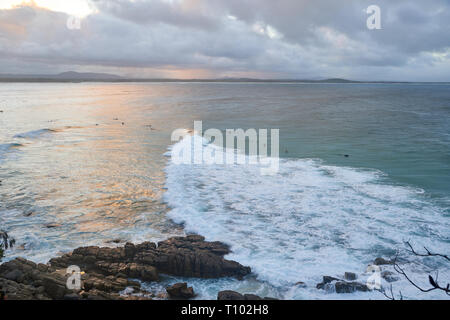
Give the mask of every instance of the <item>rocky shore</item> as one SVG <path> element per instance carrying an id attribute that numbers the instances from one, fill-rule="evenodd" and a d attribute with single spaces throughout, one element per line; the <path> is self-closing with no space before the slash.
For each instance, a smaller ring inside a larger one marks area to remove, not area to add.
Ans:
<path id="1" fill-rule="evenodd" d="M 233 277 L 240 279 L 251 272 L 250 268 L 242 265 L 237 262 L 224 259 L 224 255 L 230 252 L 228 246 L 219 242 L 206 242 L 203 236 L 191 235 L 184 237 L 175 237 L 158 243 L 146 242 L 135 245 L 131 243 L 127 243 L 122 247 L 113 248 L 92 246 L 78 248 L 67 254 L 50 260 L 47 264 L 37 264 L 22 258 L 17 258 L 0 265 L 0 298 L 13 300 L 18 299 L 33 299 L 38 300 L 61 299 L 95 299 L 147 299 L 162 298 L 185 299 L 195 296 L 193 289 L 182 283 L 166 288 L 167 294 L 148 292 L 142 289 L 139 280 L 150 282 L 159 280 L 159 275 L 164 274 L 176 276 L 206 278 Z M 81 285 L 79 289 L 68 289 L 67 283 L 71 274 L 66 271 L 72 266 L 77 266 L 80 271 Z"/>
<path id="2" fill-rule="evenodd" d="M 77 248 L 71 252 L 52 259 L 46 264 L 37 264 L 22 257 L 0 264 L 0 299 L 17 300 L 58 300 L 62 299 L 79 300 L 119 300 L 184 299 L 194 298 L 197 294 L 186 282 L 173 284 L 158 292 L 149 292 L 142 288 L 141 282 L 160 282 L 160 274 L 183 277 L 210 278 L 233 277 L 240 279 L 251 273 L 250 267 L 244 266 L 237 262 L 225 259 L 224 256 L 230 252 L 229 247 L 221 242 L 208 242 L 200 235 L 190 235 L 185 237 L 174 237 L 157 243 L 145 242 L 138 244 L 127 243 L 119 247 L 103 247 L 93 246 Z M 358 281 L 358 275 L 352 272 L 346 272 L 342 277 L 324 276 L 322 282 L 316 285 L 316 289 L 328 292 L 343 293 L 364 292 L 373 290 L 363 281 Z M 274 299 L 267 297 L 260 297 L 253 294 L 243 294 L 228 290 L 218 292 L 217 300 L 249 300 Z M 382 270 L 380 266 L 391 265 L 392 261 L 380 257 L 374 260 L 372 266 L 377 266 L 381 278 L 389 283 L 399 280 L 395 274 L 387 270 Z M 74 271 L 79 280 L 79 286 L 72 287 Z M 300 281 L 294 285 L 305 289 L 306 284 Z"/>

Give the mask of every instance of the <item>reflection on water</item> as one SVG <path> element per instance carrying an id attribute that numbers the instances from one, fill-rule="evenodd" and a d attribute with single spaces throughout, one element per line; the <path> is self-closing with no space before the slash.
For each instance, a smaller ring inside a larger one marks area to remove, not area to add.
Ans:
<path id="1" fill-rule="evenodd" d="M 38 261 L 45 261 L 59 250 L 68 250 L 80 245 L 95 244 L 118 238 L 125 241 L 157 240 L 175 234 L 182 234 L 182 229 L 165 219 L 166 207 L 160 200 L 163 191 L 165 158 L 161 155 L 166 151 L 170 135 L 153 117 L 153 104 L 134 105 L 133 101 L 148 91 L 128 85 L 27 84 L 23 85 L 5 85 L 1 88 L 3 112 L 0 131 L 2 143 L 14 143 L 15 148 L 7 150 L 1 154 L 1 225 L 17 238 L 18 246 L 13 255 L 25 255 Z M 156 130 L 149 128 L 150 123 Z M 158 86 L 152 89 L 156 93 Z"/>

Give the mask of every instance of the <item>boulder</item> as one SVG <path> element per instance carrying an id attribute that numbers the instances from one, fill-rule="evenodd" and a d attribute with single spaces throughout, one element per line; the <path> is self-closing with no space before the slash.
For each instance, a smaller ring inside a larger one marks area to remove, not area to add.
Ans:
<path id="1" fill-rule="evenodd" d="M 370 290 L 366 285 L 358 282 L 356 282 L 336 281 L 335 286 L 336 293 L 352 293 L 356 291 L 361 291 L 365 292 Z"/>
<path id="2" fill-rule="evenodd" d="M 394 263 L 390 260 L 387 260 L 381 257 L 379 257 L 375 259 L 374 262 L 375 265 L 390 265 Z"/>
<path id="3" fill-rule="evenodd" d="M 394 282 L 399 280 L 399 277 L 398 277 L 392 272 L 386 270 L 386 271 L 381 272 L 381 277 L 387 281 L 388 282 Z"/>
<path id="4" fill-rule="evenodd" d="M 224 290 L 226 291 L 220 291 L 218 294 L 217 300 L 245 300 L 245 296 L 237 292 L 229 290 Z"/>
<path id="5" fill-rule="evenodd" d="M 65 279 L 57 275 L 53 274 L 48 274 L 50 275 L 43 275 L 42 278 L 42 284 L 45 289 L 45 293 L 51 298 L 55 300 L 58 300 L 63 299 L 66 294 L 70 293 L 68 289 L 66 287 L 66 283 Z"/>
<path id="6" fill-rule="evenodd" d="M 295 285 L 301 288 L 306 288 L 307 286 L 305 282 L 301 281 L 300 281 L 296 283 L 295 284 Z"/>
<path id="7" fill-rule="evenodd" d="M 158 243 L 157 249 L 140 250 L 135 257 L 135 261 L 144 264 L 149 264 L 155 267 L 162 273 L 179 276 L 188 277 L 212 278 L 232 276 L 240 278 L 250 273 L 250 267 L 245 267 L 234 261 L 227 260 L 222 257 L 230 251 L 226 245 L 219 242 L 205 242 L 203 237 L 191 235 L 186 237 L 176 237 Z"/>
<path id="8" fill-rule="evenodd" d="M 268 300 L 277 300 L 277 299 L 269 297 L 265 297 L 263 298 L 259 296 L 252 294 L 241 294 L 237 292 L 230 290 L 219 291 L 217 298 L 217 300 Z"/>
<path id="9" fill-rule="evenodd" d="M 355 273 L 351 272 L 345 272 L 344 277 L 345 280 L 349 280 L 352 281 L 357 279 L 357 275 Z"/>
<path id="10" fill-rule="evenodd" d="M 370 291 L 370 289 L 364 284 L 354 281 L 347 281 L 333 277 L 329 276 L 324 276 L 322 282 L 316 285 L 317 289 L 321 289 L 333 291 L 333 288 L 336 293 L 351 293 L 357 291 Z"/>
<path id="11" fill-rule="evenodd" d="M 322 282 L 317 284 L 316 287 L 318 289 L 324 289 L 326 285 L 332 282 L 332 281 L 336 281 L 340 279 L 334 277 L 328 276 L 323 276 L 323 278 Z"/>
<path id="12" fill-rule="evenodd" d="M 194 291 L 192 287 L 187 287 L 187 283 L 177 283 L 175 284 L 167 287 L 166 290 L 168 294 L 168 296 L 172 299 L 189 299 L 194 297 L 195 296 Z"/>
<path id="13" fill-rule="evenodd" d="M 23 273 L 19 270 L 17 269 L 15 269 L 11 271 L 4 274 L 4 278 L 12 281 L 19 282 L 19 283 L 23 281 L 24 277 Z"/>

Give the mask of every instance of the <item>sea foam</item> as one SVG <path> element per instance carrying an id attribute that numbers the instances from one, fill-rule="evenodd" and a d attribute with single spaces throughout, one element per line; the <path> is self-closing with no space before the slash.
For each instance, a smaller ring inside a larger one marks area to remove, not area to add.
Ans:
<path id="1" fill-rule="evenodd" d="M 176 164 L 170 160 L 166 168 L 167 179 L 164 199 L 171 209 L 168 216 L 178 223 L 183 223 L 187 231 L 204 235 L 207 240 L 222 241 L 229 244 L 233 252 L 228 257 L 252 268 L 258 279 L 283 290 L 285 298 L 343 298 L 354 295 L 326 294 L 314 287 L 324 275 L 341 276 L 348 270 L 362 275 L 366 266 L 378 256 L 392 256 L 396 251 L 404 249 L 404 241 L 409 240 L 418 246 L 425 246 L 439 252 L 449 252 L 449 224 L 442 211 L 424 198 L 422 190 L 407 186 L 400 186 L 391 182 L 381 171 L 328 165 L 317 159 L 282 159 L 278 174 L 270 176 L 260 174 L 259 165 Z M 229 152 L 207 144 L 203 138 L 195 135 L 178 142 L 175 149 L 182 144 L 190 144 L 192 140 L 199 139 L 202 148 L 214 148 L 216 152 Z M 393 284 L 406 296 L 414 297 L 418 292 L 405 281 L 401 280 Z M 414 267 L 406 267 L 409 272 L 421 276 L 432 269 L 421 261 L 415 261 Z M 384 298 L 380 293 L 363 293 L 362 298 Z M 299 281 L 307 283 L 308 289 L 298 290 L 294 284 Z"/>

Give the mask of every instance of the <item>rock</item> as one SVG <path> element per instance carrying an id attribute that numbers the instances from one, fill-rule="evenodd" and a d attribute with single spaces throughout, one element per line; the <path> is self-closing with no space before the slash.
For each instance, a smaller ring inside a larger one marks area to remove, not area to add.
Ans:
<path id="1" fill-rule="evenodd" d="M 63 299 L 66 300 L 81 300 L 81 296 L 77 294 L 73 293 L 74 294 L 68 294 L 64 295 Z"/>
<path id="2" fill-rule="evenodd" d="M 4 263 L 0 266 L 0 279 L 10 282 L 3 282 L 6 287 L 6 291 L 13 295 L 13 299 L 26 299 L 36 299 L 40 296 L 40 299 L 62 299 L 66 293 L 70 293 L 66 287 L 65 278 L 53 270 L 41 271 L 44 268 L 30 261 L 20 258 L 15 259 Z M 17 284 L 23 284 L 26 288 L 24 296 L 13 289 L 17 288 Z"/>
<path id="3" fill-rule="evenodd" d="M 39 295 L 40 294 L 36 288 L 30 285 L 26 285 L 2 278 L 0 278 L 0 295 L 1 299 L 14 300 L 36 300 Z M 49 300 L 50 298 L 43 295 L 41 300 Z"/>
<path id="4" fill-rule="evenodd" d="M 169 297 L 173 299 L 189 299 L 195 296 L 194 292 L 192 287 L 187 287 L 187 283 L 177 283 L 175 284 L 170 286 L 166 288 Z"/>
<path id="5" fill-rule="evenodd" d="M 19 282 L 19 283 L 23 281 L 23 274 L 20 270 L 16 269 L 13 270 L 9 272 L 4 275 L 4 278 L 12 281 Z"/>
<path id="6" fill-rule="evenodd" d="M 345 272 L 344 277 L 345 280 L 349 280 L 352 281 L 357 279 L 357 275 L 355 273 L 349 272 Z"/>
<path id="7" fill-rule="evenodd" d="M 254 294 L 244 294 L 244 300 L 262 300 L 262 298 L 261 297 Z"/>
<path id="8" fill-rule="evenodd" d="M 74 264 L 86 269 L 106 274 L 115 274 L 119 271 L 130 276 L 148 281 L 157 280 L 157 272 L 178 276 L 191 277 L 212 278 L 230 276 L 241 278 L 251 272 L 250 267 L 245 267 L 234 261 L 227 260 L 222 257 L 229 252 L 229 247 L 219 242 L 206 242 L 202 236 L 191 235 L 186 237 L 175 237 L 158 243 L 158 245 L 148 242 L 137 245 L 128 243 L 123 247 L 113 248 L 83 247 L 76 249 L 71 253 L 55 259 L 51 259 L 50 263 L 55 266 L 64 267 Z M 144 275 L 135 274 L 144 271 Z M 153 267 L 157 270 L 149 269 L 148 266 Z"/>
<path id="9" fill-rule="evenodd" d="M 278 300 L 270 297 L 266 297 L 262 298 L 259 296 L 252 294 L 241 294 L 237 292 L 230 290 L 219 291 L 217 298 L 217 300 Z"/>
<path id="10" fill-rule="evenodd" d="M 178 237 L 169 239 L 158 243 L 158 249 L 154 252 L 148 251 L 138 255 L 137 260 L 145 262 L 155 266 L 160 272 L 185 277 L 215 278 L 220 277 L 234 276 L 240 278 L 250 273 L 250 267 L 245 267 L 234 261 L 226 260 L 222 257 L 229 252 L 229 247 L 219 242 L 205 242 L 203 237 L 194 235 L 183 237 Z"/>
<path id="11" fill-rule="evenodd" d="M 356 282 L 336 281 L 335 286 L 336 293 L 352 293 L 356 291 L 361 291 L 365 292 L 370 290 L 366 285 L 358 282 Z"/>
<path id="12" fill-rule="evenodd" d="M 230 252 L 228 246 L 219 242 L 206 242 L 203 237 L 195 235 L 184 237 L 176 237 L 157 243 L 146 242 L 135 245 L 127 242 L 124 246 L 115 248 L 91 246 L 78 248 L 57 258 L 51 259 L 47 265 L 39 264 L 20 258 L 0 264 L 0 278 L 7 287 L 7 293 L 18 299 L 70 299 L 75 298 L 74 293 L 81 299 L 122 299 L 119 293 L 129 286 L 137 290 L 136 296 L 148 297 L 144 295 L 139 283 L 128 278 L 146 281 L 159 281 L 159 273 L 180 276 L 209 278 L 231 276 L 240 278 L 250 273 L 251 269 L 236 262 L 224 259 L 224 255 Z M 81 290 L 72 291 L 66 288 L 67 277 L 66 270 L 70 265 L 76 265 L 82 270 L 81 277 Z M 168 289 L 168 293 L 172 289 L 171 297 L 177 297 L 188 298 L 194 295 L 193 289 L 183 285 L 179 285 Z M 24 294 L 17 294 L 19 285 L 28 286 Z"/>
<path id="13" fill-rule="evenodd" d="M 69 291 L 66 287 L 66 282 L 64 278 L 59 277 L 55 275 L 51 276 L 52 275 L 45 275 L 42 279 L 42 283 L 46 293 L 49 297 L 56 300 L 63 299 L 63 298 Z"/>
<path id="14" fill-rule="evenodd" d="M 218 294 L 217 300 L 245 300 L 245 296 L 237 292 L 229 290 L 224 290 L 226 291 L 220 291 Z"/>
<path id="15" fill-rule="evenodd" d="M 105 243 L 116 243 L 114 244 L 124 243 L 125 241 L 121 239 L 117 238 L 118 239 L 114 239 L 106 241 Z"/>
<path id="16" fill-rule="evenodd" d="M 328 276 L 323 276 L 323 278 L 322 282 L 317 284 L 316 287 L 318 289 L 324 289 L 326 284 L 328 284 L 332 282 L 332 281 L 336 281 L 340 279 L 334 277 Z"/>
<path id="17" fill-rule="evenodd" d="M 386 280 L 386 281 L 390 283 L 390 282 L 394 282 L 399 280 L 399 276 L 398 278 L 393 272 L 388 271 L 384 271 L 382 272 L 381 273 L 381 277 Z"/>
<path id="18" fill-rule="evenodd" d="M 322 289 L 331 291 L 335 290 L 336 293 L 349 293 L 357 291 L 369 291 L 370 289 L 364 284 L 358 282 L 352 281 L 350 282 L 333 277 L 329 276 L 324 276 L 323 281 L 316 286 L 317 289 Z"/>
<path id="19" fill-rule="evenodd" d="M 387 260 L 381 257 L 379 257 L 375 259 L 374 262 L 375 265 L 389 265 L 394 263 L 390 260 Z"/>
<path id="20" fill-rule="evenodd" d="M 159 272 L 172 275 L 187 277 L 213 278 L 231 276 L 241 278 L 251 272 L 250 267 L 245 267 L 234 261 L 227 260 L 222 257 L 230 252 L 227 246 L 219 242 L 205 242 L 203 237 L 195 235 L 184 237 L 176 237 L 158 243 L 157 249 L 139 250 L 135 257 L 135 261 L 144 264 L 149 264 L 157 268 Z"/>
<path id="21" fill-rule="evenodd" d="M 168 296 L 167 292 L 160 292 L 156 294 L 156 298 L 159 299 L 167 299 L 168 297 Z"/>
<path id="22" fill-rule="evenodd" d="M 85 291 L 89 291 L 93 289 L 101 291 L 108 293 L 115 292 L 119 292 L 125 289 L 129 286 L 130 282 L 125 278 L 110 276 L 104 277 L 103 275 L 92 273 L 86 277 L 83 282 L 83 287 Z"/>
<path id="23" fill-rule="evenodd" d="M 301 287 L 302 288 L 306 288 L 307 287 L 306 283 L 305 283 L 301 281 L 300 281 L 296 283 L 295 284 L 295 285 Z"/>

